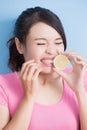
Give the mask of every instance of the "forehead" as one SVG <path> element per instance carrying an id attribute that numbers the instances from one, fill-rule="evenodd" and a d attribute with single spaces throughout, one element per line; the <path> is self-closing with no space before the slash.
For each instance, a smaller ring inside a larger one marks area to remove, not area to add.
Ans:
<path id="1" fill-rule="evenodd" d="M 29 32 L 28 36 L 32 38 L 38 38 L 39 37 L 46 38 L 50 39 L 61 38 L 60 34 L 52 27 L 42 22 L 38 22 L 40 23 L 37 23 L 31 27 L 30 31 Z"/>

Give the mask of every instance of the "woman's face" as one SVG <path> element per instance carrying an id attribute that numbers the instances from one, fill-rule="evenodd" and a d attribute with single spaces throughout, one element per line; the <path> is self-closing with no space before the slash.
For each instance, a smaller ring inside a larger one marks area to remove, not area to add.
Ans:
<path id="1" fill-rule="evenodd" d="M 52 71 L 53 64 L 53 60 L 55 56 L 59 54 L 64 52 L 64 46 L 63 41 L 60 35 L 55 29 L 48 25 L 42 22 L 40 22 L 32 26 L 32 28 L 31 28 L 29 33 L 26 39 L 26 46 L 24 47 L 23 48 L 24 55 L 25 61 L 29 61 L 29 60 L 33 59 L 37 62 L 39 66 L 42 70 L 43 72 L 48 73 Z"/>

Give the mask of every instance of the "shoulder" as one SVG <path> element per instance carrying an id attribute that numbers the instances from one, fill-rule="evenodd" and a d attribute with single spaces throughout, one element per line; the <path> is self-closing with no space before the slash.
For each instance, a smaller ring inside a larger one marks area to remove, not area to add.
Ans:
<path id="1" fill-rule="evenodd" d="M 3 89 L 6 93 L 11 91 L 12 89 L 16 89 L 18 85 L 19 81 L 18 83 L 17 73 L 15 72 L 11 72 L 13 73 L 4 74 L 0 75 L 0 90 Z"/>
<path id="2" fill-rule="evenodd" d="M 12 85 L 11 86 L 12 82 L 11 80 L 14 74 L 15 73 L 10 73 L 8 74 L 0 74 L 0 104 L 4 104 L 4 105 L 8 106 L 8 98 L 10 94 L 10 90 Z"/>
<path id="3" fill-rule="evenodd" d="M 23 87 L 21 85 L 20 81 L 18 77 L 17 72 L 14 72 L 12 73 L 0 75 L 0 104 L 2 104 L 8 107 L 11 114 L 14 113 L 15 110 L 23 95 Z"/>
<path id="4" fill-rule="evenodd" d="M 23 90 L 23 89 L 20 81 L 18 77 L 17 72 L 13 72 L 11 73 L 0 75 L 0 94 L 4 93 L 3 94 L 8 96 L 6 97 L 12 97 L 14 94 L 15 97 L 21 93 L 24 93 L 22 92 Z"/>
<path id="5" fill-rule="evenodd" d="M 0 86 L 2 84 L 9 83 L 10 81 L 10 83 L 14 81 L 15 81 L 15 80 L 17 76 L 16 72 L 12 72 L 14 73 L 2 74 L 0 74 Z"/>
<path id="6" fill-rule="evenodd" d="M 0 74 L 0 78 L 5 78 L 3 79 L 8 78 L 10 77 L 10 78 L 14 76 L 16 76 L 17 72 L 12 72 L 10 73 L 4 74 Z"/>

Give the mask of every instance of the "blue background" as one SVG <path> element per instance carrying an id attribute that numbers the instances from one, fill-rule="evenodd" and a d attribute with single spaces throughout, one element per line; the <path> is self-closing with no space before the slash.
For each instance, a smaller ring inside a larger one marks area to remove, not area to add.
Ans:
<path id="1" fill-rule="evenodd" d="M 8 40 L 12 35 L 12 34 L 14 23 L 19 14 L 24 10 L 29 7 L 40 6 L 45 7 L 51 10 L 59 16 L 63 24 L 65 31 L 67 39 L 67 45 L 68 43 L 67 51 L 74 51 L 78 53 L 86 59 L 87 62 L 87 1 L 85 0 L 65 0 L 67 1 L 61 0 L 6 0 L 0 0 L 0 73 L 4 74 L 10 72 L 10 69 L 9 69 L 7 64 L 8 60 L 8 50 L 7 45 L 6 45 Z"/>

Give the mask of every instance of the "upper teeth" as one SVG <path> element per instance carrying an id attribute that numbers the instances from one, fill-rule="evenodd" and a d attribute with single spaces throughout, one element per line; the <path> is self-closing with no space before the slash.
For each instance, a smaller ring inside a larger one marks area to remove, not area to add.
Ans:
<path id="1" fill-rule="evenodd" d="M 54 62 L 51 60 L 43 60 L 41 61 L 47 64 L 50 64 Z"/>

